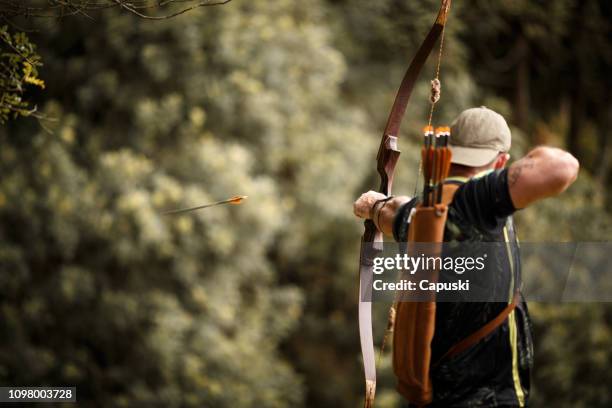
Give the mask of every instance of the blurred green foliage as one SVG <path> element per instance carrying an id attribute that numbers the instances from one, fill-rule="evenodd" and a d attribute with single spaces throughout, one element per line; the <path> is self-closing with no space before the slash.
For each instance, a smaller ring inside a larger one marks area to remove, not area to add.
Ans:
<path id="1" fill-rule="evenodd" d="M 11 33 L 6 25 L 0 28 L 0 124 L 5 123 L 10 117 L 15 118 L 19 116 L 28 116 L 35 112 L 36 108 L 31 106 L 29 102 L 23 99 L 24 92 L 28 85 L 44 88 L 45 84 L 38 76 L 38 68 L 42 65 L 40 56 L 37 54 L 35 45 L 31 43 L 25 33 L 21 32 Z"/>
<path id="2" fill-rule="evenodd" d="M 47 118 L 42 129 L 33 121 L 11 121 L 0 132 L 0 382 L 13 385 L 76 384 L 82 406 L 281 407 L 298 406 L 359 407 L 363 389 L 356 319 L 358 239 L 362 227 L 350 213 L 354 196 L 376 186 L 374 167 L 379 134 L 404 69 L 434 18 L 440 2 L 337 0 L 304 2 L 256 0 L 190 12 L 175 19 L 152 22 L 113 9 L 95 15 L 95 24 L 85 18 L 39 21 L 39 33 L 31 34 L 44 61 L 45 92 L 32 97 Z M 609 8 L 605 1 L 559 1 L 551 2 L 455 2 L 447 30 L 442 71 L 442 98 L 433 121 L 442 125 L 466 107 L 483 104 L 502 112 L 513 124 L 515 158 L 536 142 L 573 146 L 586 168 L 568 194 L 517 214 L 522 241 L 610 239 L 612 220 L 607 209 L 605 138 L 599 137 L 608 122 L 605 94 L 586 86 L 603 79 L 611 47 L 601 41 L 609 31 Z M 610 406 L 610 308 L 604 305 L 534 305 L 536 364 L 533 406 Z M 404 123 L 395 193 L 412 195 L 416 181 L 418 132 L 426 118 L 433 58 L 424 70 Z M 180 216 L 160 216 L 163 210 L 200 204 L 238 194 L 250 196 L 243 205 L 214 208 Z M 388 357 L 382 359 L 377 407 L 390 407 L 397 403 Z M 590 18 L 584 21 L 590 36 L 573 43 L 577 7 Z M 385 305 L 379 305 L 375 334 L 382 335 L 385 322 Z M 531 50 L 504 65 L 503 56 L 513 55 L 514 48 Z M 575 94 L 575 75 L 584 79 L 584 92 Z M 580 51 L 590 37 L 600 46 Z M 584 52 L 589 64 L 578 64 L 577 52 Z"/>

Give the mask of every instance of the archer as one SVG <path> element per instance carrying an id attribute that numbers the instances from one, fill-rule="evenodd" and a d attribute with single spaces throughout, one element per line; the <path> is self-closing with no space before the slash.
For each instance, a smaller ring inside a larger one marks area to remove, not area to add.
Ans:
<path id="1" fill-rule="evenodd" d="M 481 107 L 466 110 L 457 117 L 452 126 L 449 146 L 452 156 L 449 177 L 442 183 L 455 185 L 448 207 L 448 215 L 444 228 L 445 240 L 488 242 L 507 242 L 508 254 L 497 264 L 490 281 L 497 287 L 512 286 L 508 304 L 500 303 L 472 303 L 460 302 L 438 303 L 435 312 L 435 330 L 431 344 L 431 365 L 427 361 L 433 392 L 424 402 L 416 402 L 408 386 L 404 387 L 400 378 L 398 389 L 410 402 L 408 407 L 422 406 L 435 407 L 522 407 L 528 404 L 533 352 L 531 326 L 527 305 L 520 292 L 520 252 L 514 230 L 513 213 L 543 199 L 559 195 L 577 179 L 579 163 L 572 155 L 560 149 L 543 146 L 537 147 L 507 168 L 512 133 L 503 117 L 490 109 Z M 400 242 L 406 241 L 410 231 L 410 213 L 419 203 L 419 198 L 387 196 L 378 192 L 370 191 L 361 195 L 354 203 L 354 214 L 361 218 L 373 220 L 378 230 Z M 495 322 L 486 333 L 480 330 L 490 322 Z M 400 348 L 404 345 L 395 343 L 393 348 Z"/>

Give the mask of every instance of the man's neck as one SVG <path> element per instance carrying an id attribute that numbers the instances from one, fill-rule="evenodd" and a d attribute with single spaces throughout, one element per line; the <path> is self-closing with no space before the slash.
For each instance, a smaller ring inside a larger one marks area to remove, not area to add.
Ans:
<path id="1" fill-rule="evenodd" d="M 464 166 L 451 165 L 451 167 L 449 171 L 449 177 L 463 177 L 470 178 L 482 171 L 482 170 L 483 169 Z"/>

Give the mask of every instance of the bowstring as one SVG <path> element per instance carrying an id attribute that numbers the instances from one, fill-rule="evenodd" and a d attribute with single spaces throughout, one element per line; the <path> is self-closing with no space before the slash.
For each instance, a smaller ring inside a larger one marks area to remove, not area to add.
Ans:
<path id="1" fill-rule="evenodd" d="M 440 74 L 441 63 L 443 54 L 445 33 L 446 27 L 446 23 L 442 29 L 440 41 L 435 72 L 434 80 L 440 82 L 439 78 Z M 432 97 L 430 100 L 430 106 L 428 118 L 428 126 L 431 126 L 436 104 L 439 101 Z M 418 165 L 418 175 L 415 183 L 415 187 L 413 197 L 417 196 L 419 181 L 422 176 L 422 160 L 419 156 Z"/>

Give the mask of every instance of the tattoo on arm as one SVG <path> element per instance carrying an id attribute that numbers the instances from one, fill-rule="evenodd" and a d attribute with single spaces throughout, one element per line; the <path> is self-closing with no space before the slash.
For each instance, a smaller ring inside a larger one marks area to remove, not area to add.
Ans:
<path id="1" fill-rule="evenodd" d="M 510 167 L 508 177 L 509 186 L 514 186 L 519 179 L 522 172 L 525 168 L 529 169 L 534 167 L 533 159 L 527 155 L 526 157 L 519 161 L 514 165 Z"/>

